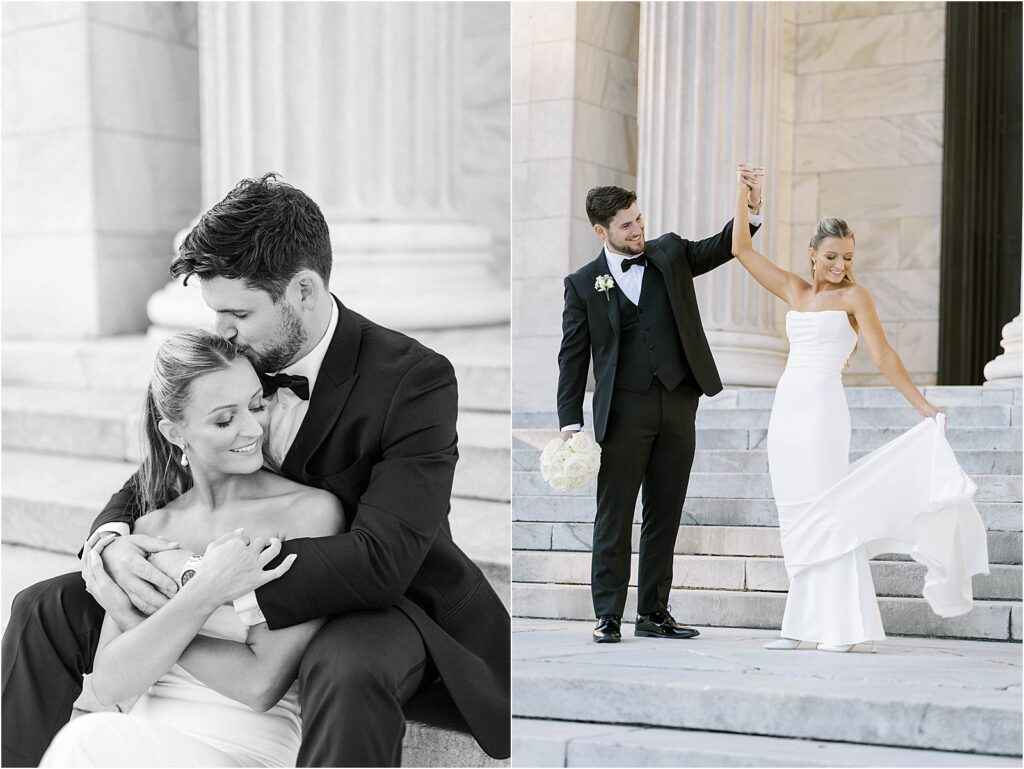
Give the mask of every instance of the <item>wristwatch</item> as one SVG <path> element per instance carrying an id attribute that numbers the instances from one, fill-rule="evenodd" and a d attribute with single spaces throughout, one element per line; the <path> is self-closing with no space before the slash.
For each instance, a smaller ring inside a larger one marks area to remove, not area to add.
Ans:
<path id="1" fill-rule="evenodd" d="M 180 586 L 184 587 L 187 582 L 195 576 L 199 564 L 203 558 L 203 554 L 192 554 L 185 563 L 179 576 L 178 582 Z"/>

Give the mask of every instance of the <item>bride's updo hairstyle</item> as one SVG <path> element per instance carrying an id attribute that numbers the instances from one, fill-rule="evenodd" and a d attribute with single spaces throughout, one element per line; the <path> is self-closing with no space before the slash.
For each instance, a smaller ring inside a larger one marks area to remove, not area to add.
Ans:
<path id="1" fill-rule="evenodd" d="M 192 383 L 201 376 L 228 368 L 234 361 L 245 357 L 240 348 L 215 334 L 201 329 L 177 334 L 164 342 L 157 351 L 146 396 L 142 429 L 145 455 L 138 474 L 138 488 L 141 504 L 140 515 L 162 507 L 192 486 L 191 470 L 182 464 L 182 450 L 163 436 L 158 427 L 160 419 L 179 422 L 189 401 Z"/>
<path id="2" fill-rule="evenodd" d="M 822 217 L 817 224 L 809 242 L 809 246 L 812 250 L 817 251 L 822 242 L 828 237 L 841 238 L 849 238 L 855 240 L 855 234 L 845 220 L 834 217 Z M 844 280 L 848 280 L 852 283 L 856 283 L 852 267 L 847 266 L 844 276 Z M 813 260 L 811 260 L 812 270 L 813 279 Z"/>

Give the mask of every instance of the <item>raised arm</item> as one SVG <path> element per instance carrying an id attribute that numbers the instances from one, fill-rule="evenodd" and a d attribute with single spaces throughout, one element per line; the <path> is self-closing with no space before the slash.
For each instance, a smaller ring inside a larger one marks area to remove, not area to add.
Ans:
<path id="1" fill-rule="evenodd" d="M 748 220 L 747 198 L 750 186 L 743 180 L 755 171 L 750 167 L 741 165 L 738 171 L 738 182 L 735 200 L 734 226 L 732 230 L 732 253 L 757 282 L 784 301 L 793 306 L 795 298 L 802 288 L 807 288 L 806 282 L 798 276 L 779 267 L 754 249 L 751 237 L 747 226 Z"/>
<path id="2" fill-rule="evenodd" d="M 848 289 L 848 297 L 853 309 L 853 313 L 872 359 L 879 370 L 901 393 L 916 410 L 924 417 L 933 417 L 939 413 L 945 413 L 943 409 L 938 408 L 925 399 L 913 382 L 900 357 L 888 341 L 869 293 L 863 285 L 855 284 Z"/>

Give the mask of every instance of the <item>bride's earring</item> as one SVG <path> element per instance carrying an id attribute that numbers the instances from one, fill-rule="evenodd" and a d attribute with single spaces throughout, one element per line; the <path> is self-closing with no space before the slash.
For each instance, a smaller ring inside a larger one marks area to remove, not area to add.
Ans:
<path id="1" fill-rule="evenodd" d="M 184 445 L 181 448 L 182 453 L 181 462 L 182 467 L 188 467 L 188 460 L 187 456 L 185 452 Z"/>

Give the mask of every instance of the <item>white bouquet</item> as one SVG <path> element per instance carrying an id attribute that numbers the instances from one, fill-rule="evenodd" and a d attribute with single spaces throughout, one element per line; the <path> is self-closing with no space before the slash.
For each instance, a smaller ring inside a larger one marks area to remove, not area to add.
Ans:
<path id="1" fill-rule="evenodd" d="M 570 491 L 587 483 L 597 475 L 600 468 L 601 448 L 589 434 L 580 431 L 564 442 L 561 438 L 554 438 L 544 449 L 541 455 L 540 464 L 542 477 L 556 491 Z"/>

